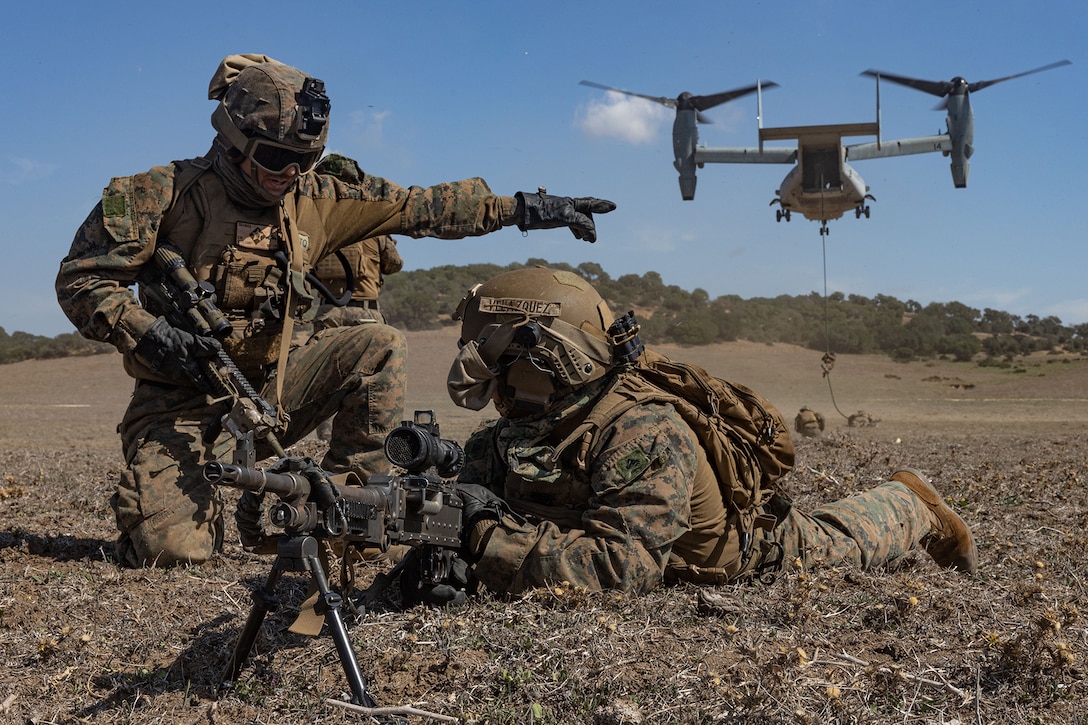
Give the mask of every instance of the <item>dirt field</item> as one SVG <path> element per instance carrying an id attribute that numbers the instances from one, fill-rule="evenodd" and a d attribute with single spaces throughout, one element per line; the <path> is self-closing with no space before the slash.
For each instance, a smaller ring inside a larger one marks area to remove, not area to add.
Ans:
<path id="1" fill-rule="evenodd" d="M 1088 578 L 1088 361 L 1044 355 L 1007 370 L 943 362 L 898 364 L 883 358 L 840 356 L 828 380 L 821 376 L 820 353 L 787 347 L 736 343 L 689 350 L 660 349 L 763 392 L 790 420 L 802 404 L 823 412 L 830 426 L 821 438 L 798 441 L 798 462 L 785 487 L 804 508 L 872 486 L 902 465 L 925 471 L 974 528 L 982 562 L 977 578 L 945 572 L 920 553 L 892 571 L 788 571 L 769 583 L 733 587 L 664 589 L 644 597 L 578 591 L 561 585 L 508 600 L 486 596 L 456 611 L 369 612 L 351 623 L 350 635 L 372 692 L 382 705 L 409 705 L 462 722 L 491 723 L 1088 723 Z M 206 566 L 128 571 L 112 563 L 114 528 L 108 501 L 122 461 L 115 430 L 132 386 L 114 357 L 27 362 L 0 368 L 0 723 L 367 723 L 368 719 L 326 703 L 349 690 L 331 637 L 301 638 L 286 631 L 307 583 L 295 574 L 280 583 L 282 609 L 267 618 L 251 661 L 234 687 L 220 690 L 220 677 L 250 608 L 249 592 L 263 580 L 273 560 L 242 551 L 229 527 L 226 552 Z M 446 438 L 462 439 L 481 417 L 452 407 L 442 385 L 455 348 L 452 333 L 412 333 L 409 410 L 434 409 Z M 862 409 L 881 420 L 875 428 L 848 428 L 845 417 Z M 320 443 L 301 443 L 296 452 L 318 454 Z M 371 565 L 358 570 L 362 583 L 380 569 Z"/>

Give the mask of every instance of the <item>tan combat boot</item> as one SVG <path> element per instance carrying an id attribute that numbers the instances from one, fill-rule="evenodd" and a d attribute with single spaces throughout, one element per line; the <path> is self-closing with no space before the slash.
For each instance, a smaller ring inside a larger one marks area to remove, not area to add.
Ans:
<path id="1" fill-rule="evenodd" d="M 932 532 L 921 540 L 923 547 L 939 565 L 973 574 L 977 573 L 978 563 L 978 554 L 970 529 L 960 516 L 949 507 L 938 492 L 923 474 L 913 469 L 901 469 L 892 474 L 891 479 L 901 483 L 922 500 L 930 510 L 933 521 Z"/>

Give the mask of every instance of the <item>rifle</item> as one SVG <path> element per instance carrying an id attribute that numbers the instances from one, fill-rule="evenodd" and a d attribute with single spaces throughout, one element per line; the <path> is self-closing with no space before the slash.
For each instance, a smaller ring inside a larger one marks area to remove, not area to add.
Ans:
<path id="1" fill-rule="evenodd" d="M 464 462 L 464 452 L 455 441 L 441 439 L 433 411 L 416 411 L 414 421 L 406 421 L 387 435 L 383 452 L 391 463 L 408 471 L 403 475 L 373 475 L 362 486 L 354 473 L 332 476 L 307 457 L 284 457 L 266 471 L 213 461 L 206 463 L 202 474 L 207 482 L 261 494 L 272 492 L 280 501 L 269 511 L 269 521 L 284 532 L 277 542 L 277 557 L 262 587 L 252 592 L 253 605 L 222 679 L 227 682 L 236 681 L 267 613 L 279 608 L 274 589 L 283 572 L 308 572 L 317 588 L 326 625 L 332 635 L 353 694 L 353 703 L 367 707 L 377 707 L 362 675 L 341 614 L 342 595 L 332 590 L 319 556 L 319 540 L 336 540 L 363 548 L 377 547 L 383 550 L 396 543 L 415 547 L 422 581 L 436 585 L 448 577 L 459 549 L 463 502 L 454 483 L 442 479 L 456 476 Z M 384 587 L 393 578 L 387 575 L 378 586 Z"/>
<path id="2" fill-rule="evenodd" d="M 153 310 L 161 311 L 171 325 L 195 335 L 223 340 L 232 333 L 232 325 L 216 305 L 216 297 L 213 286 L 207 281 L 198 282 L 187 268 L 179 250 L 167 244 L 156 245 L 152 266 L 146 268 L 140 279 L 141 288 Z M 280 422 L 276 408 L 256 391 L 225 350 L 219 349 L 216 360 L 205 360 L 200 373 L 216 396 L 231 399 L 233 403 L 230 411 L 222 417 L 222 423 L 236 439 L 235 461 L 238 465 L 253 466 L 255 462 L 254 439 L 265 439 L 278 457 L 286 455 L 274 432 Z"/>

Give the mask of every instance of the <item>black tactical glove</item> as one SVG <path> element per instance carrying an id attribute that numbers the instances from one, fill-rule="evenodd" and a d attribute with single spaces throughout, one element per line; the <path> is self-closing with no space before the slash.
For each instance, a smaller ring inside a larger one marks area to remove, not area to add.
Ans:
<path id="1" fill-rule="evenodd" d="M 568 226 L 575 237 L 591 243 L 596 242 L 596 231 L 592 214 L 597 213 L 601 214 L 610 212 L 616 208 L 616 204 L 607 200 L 590 197 L 573 198 L 548 195 L 542 192 L 532 193 L 518 192 L 515 196 L 517 201 L 516 214 L 517 226 L 522 231 Z"/>
<path id="2" fill-rule="evenodd" d="M 201 361 L 216 358 L 222 348 L 218 340 L 208 337 L 196 336 L 174 327 L 163 317 L 159 317 L 139 340 L 134 350 L 135 356 L 144 364 L 179 385 L 193 385 L 207 392 L 212 392 L 211 385 L 202 371 Z"/>
<path id="3" fill-rule="evenodd" d="M 429 551 L 424 547 L 415 547 L 408 551 L 392 570 L 377 574 L 370 586 L 350 599 L 352 609 L 357 613 L 390 609 L 403 610 L 421 603 L 436 606 L 458 606 L 467 602 L 467 597 L 476 593 L 477 583 L 469 564 L 452 551 Z M 436 582 L 434 574 L 436 566 L 445 573 Z M 399 597 L 389 588 L 395 581 L 399 586 Z"/>
<path id="4" fill-rule="evenodd" d="M 508 515 L 520 519 L 503 499 L 486 487 L 478 484 L 457 484 L 458 491 L 463 501 L 461 538 L 462 546 L 462 556 L 472 564 L 479 560 L 491 531 L 503 517 Z"/>
<path id="5" fill-rule="evenodd" d="M 268 536 L 264 523 L 264 517 L 265 509 L 263 504 L 264 494 L 260 494 L 247 490 L 242 492 L 236 507 L 235 514 L 236 525 L 239 532 L 241 545 L 248 548 L 256 547 L 264 543 Z"/>
<path id="6" fill-rule="evenodd" d="M 402 602 L 406 609 L 420 603 L 436 606 L 456 607 L 467 603 L 468 596 L 475 593 L 476 582 L 469 564 L 461 558 L 454 556 L 448 574 L 441 582 L 433 583 L 424 580 L 420 574 L 420 548 L 414 548 L 406 556 L 406 565 L 400 575 L 400 582 Z"/>

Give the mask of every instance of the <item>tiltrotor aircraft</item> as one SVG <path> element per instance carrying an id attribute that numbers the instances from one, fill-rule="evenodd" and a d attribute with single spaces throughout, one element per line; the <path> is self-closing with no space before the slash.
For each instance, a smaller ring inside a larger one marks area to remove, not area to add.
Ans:
<path id="1" fill-rule="evenodd" d="M 820 235 L 828 234 L 827 223 L 852 210 L 857 218 L 870 216 L 868 201 L 875 200 L 861 176 L 846 161 L 940 152 L 951 159 L 951 170 L 955 188 L 966 188 L 973 145 L 974 121 L 969 99 L 970 93 L 1001 82 L 1069 64 L 1067 59 L 1027 71 L 991 80 L 971 83 L 958 76 L 949 81 L 925 81 L 869 69 L 861 74 L 876 78 L 877 118 L 875 122 L 762 128 L 762 89 L 778 86 L 771 81 L 708 96 L 698 96 L 685 92 L 674 98 L 649 96 L 582 80 L 582 85 L 642 98 L 677 110 L 673 128 L 674 166 L 678 172 L 682 199 L 694 200 L 697 169 L 708 163 L 777 163 L 794 165 L 783 180 L 770 205 L 778 205 L 776 221 L 790 221 L 793 211 L 821 224 Z M 880 138 L 880 79 L 914 88 L 944 98 L 938 109 L 947 111 L 945 134 L 885 141 Z M 710 147 L 698 145 L 698 124 L 711 122 L 700 112 L 753 92 L 758 93 L 759 147 Z M 844 137 L 875 137 L 877 141 L 844 145 Z M 796 139 L 796 147 L 766 146 L 764 142 Z"/>

